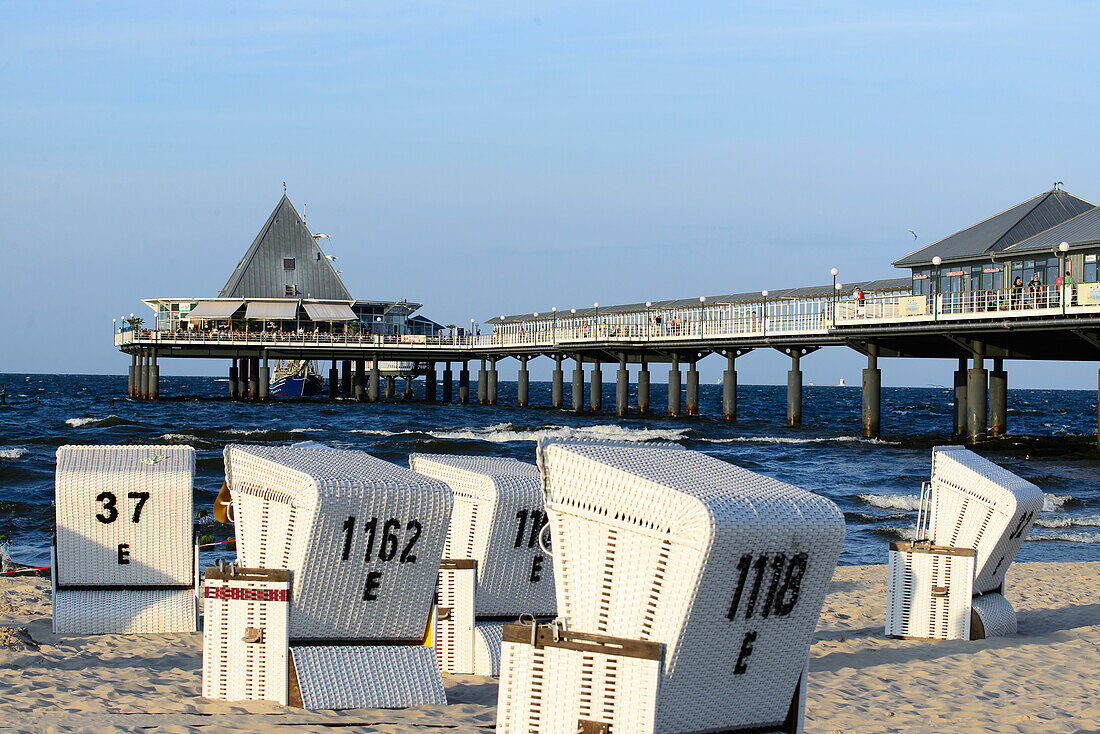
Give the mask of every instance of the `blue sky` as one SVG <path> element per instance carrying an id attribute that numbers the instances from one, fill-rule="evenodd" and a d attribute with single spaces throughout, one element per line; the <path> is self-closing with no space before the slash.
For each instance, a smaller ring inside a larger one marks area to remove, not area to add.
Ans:
<path id="1" fill-rule="evenodd" d="M 1095 145 L 1099 10 L 1088 3 L 629 3 L 625 2 L 179 3 L 0 2 L 0 218 L 5 293 L 0 300 L 0 372 L 123 372 L 127 361 L 110 346 L 110 317 L 143 309 L 141 297 L 215 295 L 276 203 L 283 183 L 313 230 L 327 232 L 351 292 L 363 298 L 407 298 L 425 303 L 424 313 L 442 323 L 569 306 L 736 292 L 828 282 L 832 265 L 843 280 L 894 276 L 889 262 L 915 248 L 908 227 L 926 244 L 1064 181 L 1069 192 L 1100 201 L 1100 168 Z M 1096 387 L 1096 364 L 1009 363 L 1011 385 Z M 834 348 L 804 359 L 807 382 L 857 381 L 863 358 Z M 950 363 L 887 360 L 885 384 L 950 384 Z M 779 354 L 756 352 L 739 361 L 741 382 L 783 383 L 788 362 Z M 164 363 L 164 374 L 223 371 L 219 363 Z M 704 379 L 716 379 L 721 362 L 704 361 Z"/>

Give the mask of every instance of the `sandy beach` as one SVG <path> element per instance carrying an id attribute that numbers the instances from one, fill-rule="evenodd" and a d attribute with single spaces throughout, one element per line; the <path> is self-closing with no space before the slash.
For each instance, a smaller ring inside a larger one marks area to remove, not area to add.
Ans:
<path id="1" fill-rule="evenodd" d="M 1016 563 L 1009 571 L 1007 596 L 1019 612 L 1019 635 L 977 642 L 927 642 L 887 639 L 883 634 L 885 565 L 838 567 L 812 647 L 806 731 L 823 734 L 896 732 L 1100 732 L 1100 563 Z M 4 692 L 0 728 L 14 732 L 232 732 L 237 731 L 330 732 L 334 729 L 398 734 L 443 731 L 461 734 L 494 730 L 496 685 L 492 678 L 446 677 L 449 705 L 397 711 L 308 712 L 264 703 L 228 703 L 201 698 L 201 635 L 65 637 L 51 634 L 49 584 L 41 578 L 0 580 L 0 687 Z"/>

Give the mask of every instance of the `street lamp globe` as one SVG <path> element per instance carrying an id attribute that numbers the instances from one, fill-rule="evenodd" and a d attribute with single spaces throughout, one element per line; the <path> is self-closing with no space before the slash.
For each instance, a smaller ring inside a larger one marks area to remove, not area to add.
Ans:
<path id="1" fill-rule="evenodd" d="M 645 304 L 646 308 L 648 308 L 652 307 L 652 302 L 648 301 Z"/>
<path id="2" fill-rule="evenodd" d="M 835 267 L 831 268 L 830 273 L 833 277 L 835 277 L 839 274 L 839 270 Z"/>
<path id="3" fill-rule="evenodd" d="M 769 291 L 767 290 L 762 290 L 761 293 L 762 296 L 766 298 L 769 294 Z"/>
<path id="4" fill-rule="evenodd" d="M 843 285 L 842 283 L 838 282 L 836 283 L 835 283 L 834 287 L 836 291 L 840 291 L 842 289 Z"/>
<path id="5" fill-rule="evenodd" d="M 1058 245 L 1059 252 L 1066 253 L 1069 249 L 1069 243 L 1064 241 Z"/>
<path id="6" fill-rule="evenodd" d="M 571 308 L 570 311 L 570 313 L 575 315 L 576 313 L 576 308 Z"/>
<path id="7" fill-rule="evenodd" d="M 594 308 L 598 308 L 599 307 L 599 303 L 598 302 L 594 302 Z"/>
<path id="8" fill-rule="evenodd" d="M 534 312 L 533 315 L 533 317 L 537 319 L 539 316 L 539 312 Z"/>
<path id="9" fill-rule="evenodd" d="M 939 267 L 942 263 L 942 258 L 939 256 L 934 256 L 932 259 L 932 264 L 935 266 Z"/>
<path id="10" fill-rule="evenodd" d="M 700 303 L 705 303 L 706 301 L 706 297 L 704 296 L 700 296 L 699 299 Z"/>

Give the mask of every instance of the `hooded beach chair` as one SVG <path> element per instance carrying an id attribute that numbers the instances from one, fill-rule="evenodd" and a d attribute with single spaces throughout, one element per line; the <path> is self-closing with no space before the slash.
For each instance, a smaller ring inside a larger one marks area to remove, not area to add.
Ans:
<path id="1" fill-rule="evenodd" d="M 560 734 L 566 732 L 624 732 L 654 734 L 721 731 L 790 732 L 801 731 L 810 640 L 844 539 L 844 519 L 829 500 L 694 451 L 645 446 L 601 445 L 596 442 L 543 441 L 537 449 L 552 537 L 559 618 L 552 625 L 518 624 L 504 628 L 497 726 L 500 734 Z"/>
<path id="2" fill-rule="evenodd" d="M 290 704 L 313 709 L 394 708 L 446 701 L 431 642 L 437 576 L 452 506 L 452 492 L 445 484 L 360 452 L 318 447 L 270 447 L 230 445 L 225 450 L 226 479 L 233 498 L 239 564 L 246 569 L 281 569 L 289 571 Z"/>
<path id="3" fill-rule="evenodd" d="M 196 632 L 198 623 L 197 586 L 197 549 L 194 543 L 192 492 L 196 453 L 190 446 L 63 446 L 58 449 L 55 482 L 56 534 L 52 550 L 53 632 L 63 634 Z"/>
<path id="4" fill-rule="evenodd" d="M 1015 633 L 1017 614 L 1004 596 L 1004 580 L 1008 568 L 1025 539 L 1045 500 L 1037 486 L 963 447 L 951 446 L 933 448 L 931 481 L 922 486 L 915 542 L 891 542 L 889 554 L 886 635 L 928 639 L 977 639 Z"/>
<path id="5" fill-rule="evenodd" d="M 500 643 L 504 621 L 514 621 L 522 614 L 551 619 L 556 613 L 554 582 L 549 556 L 542 548 L 538 538 L 546 522 L 540 473 L 535 465 L 505 458 L 413 454 L 410 458 L 411 469 L 449 484 L 455 497 L 439 580 L 439 617 L 436 640 L 439 663 L 442 672 L 499 676 Z"/>

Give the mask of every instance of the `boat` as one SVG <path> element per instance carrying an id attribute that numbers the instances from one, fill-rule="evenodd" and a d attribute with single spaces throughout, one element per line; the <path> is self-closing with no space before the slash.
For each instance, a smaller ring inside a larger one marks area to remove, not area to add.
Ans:
<path id="1" fill-rule="evenodd" d="M 280 362 L 276 365 L 269 388 L 269 396 L 274 397 L 309 397 L 323 394 L 323 379 L 316 371 L 312 362 L 305 360 L 292 360 L 285 362 Z"/>

